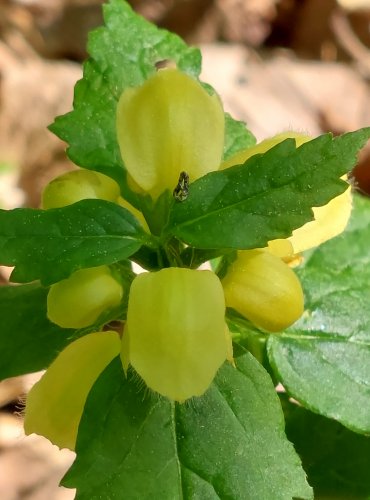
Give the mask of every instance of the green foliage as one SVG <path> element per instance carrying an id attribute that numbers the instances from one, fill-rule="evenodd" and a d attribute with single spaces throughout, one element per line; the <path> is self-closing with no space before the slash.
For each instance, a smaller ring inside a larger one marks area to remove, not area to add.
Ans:
<path id="1" fill-rule="evenodd" d="M 337 500 L 364 500 L 370 498 L 370 440 L 368 436 L 361 436 L 346 429 L 338 423 L 315 414 L 287 401 L 283 397 L 283 407 L 286 418 L 286 430 L 288 437 L 294 444 L 296 450 L 302 458 L 304 467 L 307 472 L 317 500 L 330 498 Z"/>
<path id="2" fill-rule="evenodd" d="M 298 271 L 305 291 L 305 314 L 297 323 L 280 336 L 270 336 L 268 343 L 268 353 L 270 361 L 277 375 L 290 394 L 308 408 L 323 415 L 336 419 L 354 431 L 366 433 L 370 432 L 370 314 L 368 305 L 370 301 L 370 256 L 369 252 L 370 232 L 370 201 L 357 196 L 351 223 L 345 233 L 315 249 L 307 259 L 305 266 Z"/>
<path id="3" fill-rule="evenodd" d="M 252 133 L 247 129 L 245 123 L 234 119 L 227 113 L 225 113 L 225 139 L 224 152 L 223 159 L 226 160 L 233 156 L 236 153 L 249 147 L 253 146 L 256 142 L 256 140 Z"/>
<path id="4" fill-rule="evenodd" d="M 291 236 L 291 231 L 313 219 L 312 207 L 323 205 L 346 189 L 347 184 L 338 178 L 344 174 L 355 164 L 356 154 L 370 136 L 370 127 L 332 139 L 330 134 L 322 136 L 296 149 L 294 140 L 288 139 L 262 155 L 255 155 L 243 165 L 211 173 L 194 182 L 190 187 L 187 200 L 173 206 L 167 231 L 188 244 L 201 248 L 251 248 L 264 247 L 269 240 Z"/>
<path id="5" fill-rule="evenodd" d="M 69 276 L 72 272 L 81 268 L 113 263 L 122 260 L 136 252 L 148 237 L 132 214 L 116 204 L 101 200 L 85 200 L 66 207 L 44 211 L 31 209 L 15 209 L 11 211 L 0 210 L 0 242 L 1 264 L 9 266 L 16 266 L 12 274 L 12 280 L 18 282 L 28 282 L 38 279 L 47 286 Z"/>
<path id="6" fill-rule="evenodd" d="M 0 287 L 0 379 L 37 371 L 46 368 L 63 348 L 80 334 L 72 330 L 61 329 L 46 319 L 46 300 L 47 290 L 36 284 L 21 286 L 7 286 Z"/>
<path id="7" fill-rule="evenodd" d="M 114 361 L 101 376 L 90 393 L 80 426 L 76 449 L 77 459 L 63 481 L 63 485 L 77 488 L 77 500 L 92 500 L 100 498 L 119 498 L 124 490 L 126 498 L 173 500 L 183 498 L 259 500 L 297 498 L 310 499 L 312 495 L 298 457 L 284 435 L 284 422 L 280 405 L 269 376 L 249 353 L 237 358 L 237 370 L 227 363 L 223 366 L 211 387 L 202 398 L 196 398 L 185 404 L 175 404 L 166 399 L 140 391 L 137 376 L 131 374 L 124 380 L 119 360 Z M 268 470 L 268 477 L 260 472 Z"/>

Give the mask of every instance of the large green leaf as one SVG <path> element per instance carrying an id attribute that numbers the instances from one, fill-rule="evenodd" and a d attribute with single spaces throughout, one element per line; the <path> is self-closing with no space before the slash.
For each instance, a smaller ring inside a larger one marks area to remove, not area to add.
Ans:
<path id="1" fill-rule="evenodd" d="M 95 500 L 102 498 L 149 499 L 174 500 L 181 499 L 290 500 L 294 497 L 305 499 L 312 498 L 312 493 L 293 447 L 285 437 L 283 416 L 280 405 L 270 378 L 256 360 L 248 353 L 237 359 L 237 370 L 228 363 L 222 367 L 212 386 L 202 398 L 196 398 L 184 404 L 175 404 L 154 394 L 143 393 L 136 375 L 131 375 L 125 380 L 119 359 L 111 364 L 98 380 L 89 395 L 79 429 L 76 460 L 63 482 L 64 486 L 77 488 L 77 500 Z"/>
<path id="2" fill-rule="evenodd" d="M 62 349 L 78 336 L 78 331 L 62 329 L 50 322 L 46 316 L 46 300 L 47 290 L 36 284 L 18 286 L 4 286 L 0 288 L 0 379 L 37 371 L 46 368 Z"/>
<path id="3" fill-rule="evenodd" d="M 364 500 L 370 498 L 370 437 L 353 433 L 335 421 L 314 414 L 295 404 L 285 401 L 283 406 L 286 417 L 286 429 L 287 435 L 294 445 L 301 458 L 310 482 L 314 489 L 315 499 L 320 500 L 328 499 L 337 500 Z"/>
<path id="4" fill-rule="evenodd" d="M 305 292 L 305 312 L 302 318 L 292 327 L 281 335 L 271 336 L 268 342 L 268 352 L 270 361 L 276 373 L 290 394 L 308 408 L 323 415 L 333 418 L 356 432 L 370 433 L 370 230 L 370 203 L 368 199 L 357 198 L 351 223 L 345 233 L 321 246 L 310 254 L 305 265 L 299 272 Z"/>
<path id="5" fill-rule="evenodd" d="M 10 211 L 0 210 L 0 264 L 16 267 L 12 275 L 12 281 L 25 282 L 40 279 L 44 285 L 48 285 L 63 279 L 77 269 L 113 263 L 126 258 L 138 250 L 149 238 L 132 214 L 118 205 L 102 200 L 85 200 L 66 207 L 48 210 L 24 209 L 15 209 Z"/>
<path id="6" fill-rule="evenodd" d="M 323 205 L 346 189 L 346 183 L 339 178 L 355 165 L 357 153 L 370 137 L 370 127 L 332 139 L 330 134 L 324 135 L 297 148 L 293 139 L 286 140 L 262 155 L 254 155 L 243 165 L 208 174 L 191 184 L 188 198 L 181 203 L 176 203 L 171 213 L 167 232 L 177 237 L 188 244 L 200 248 L 237 248 L 242 249 L 262 247 L 270 240 L 289 236 L 294 229 L 313 219 L 312 207 Z"/>

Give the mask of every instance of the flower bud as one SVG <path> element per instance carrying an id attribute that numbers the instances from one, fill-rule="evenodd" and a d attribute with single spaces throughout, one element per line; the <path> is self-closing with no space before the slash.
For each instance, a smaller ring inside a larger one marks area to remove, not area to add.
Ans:
<path id="1" fill-rule="evenodd" d="M 222 286 L 217 276 L 210 271 L 202 271 L 179 268 L 169 268 L 153 273 L 144 273 L 137 276 L 131 286 L 126 327 L 123 339 L 121 356 L 125 369 L 130 363 L 144 380 L 148 387 L 173 400 L 181 402 L 193 396 L 200 396 L 205 392 L 211 383 L 218 369 L 226 359 L 232 357 L 228 330 L 225 326 L 225 304 Z"/>
<path id="2" fill-rule="evenodd" d="M 123 291 L 122 287 L 112 275 L 108 266 L 97 267 L 79 270 L 74 273 L 68 278 L 61 281 L 51 286 L 47 298 L 47 314 L 49 319 L 54 323 L 64 328 L 84 328 L 94 323 L 104 311 L 119 305 L 123 295 Z"/>
<path id="3" fill-rule="evenodd" d="M 221 161 L 224 143 L 224 115 L 221 103 L 217 95 L 210 95 L 196 80 L 176 69 L 168 68 L 160 70 L 140 87 L 125 90 L 120 98 L 117 110 L 117 127 L 118 141 L 125 166 L 130 176 L 139 187 L 156 198 L 167 189 L 172 193 L 177 184 L 182 170 L 188 173 L 191 182 L 211 171 L 217 170 Z"/>
<path id="4" fill-rule="evenodd" d="M 68 448 L 74 451 L 79 424 L 88 394 L 99 375 L 112 360 L 120 353 L 120 340 L 117 332 L 100 332 L 89 334 L 68 345 L 56 358 L 39 381 L 32 388 L 27 397 L 25 412 L 24 428 L 27 435 L 34 433 L 45 436 L 54 444 L 62 448 Z"/>
<path id="5" fill-rule="evenodd" d="M 257 250 L 238 251 L 238 257 L 230 266 L 227 273 L 222 282 L 225 294 L 226 305 L 233 308 L 248 319 L 258 327 L 269 332 L 276 332 L 284 329 L 291 325 L 302 315 L 304 303 L 303 293 L 300 282 L 293 270 L 278 257 L 266 250 Z"/>
<path id="6" fill-rule="evenodd" d="M 42 207 L 45 209 L 57 208 L 69 205 L 84 199 L 101 199 L 113 202 L 116 202 L 120 194 L 120 190 L 118 184 L 111 178 L 101 173 L 89 170 L 81 169 L 66 173 L 52 180 L 45 188 L 42 195 Z"/>

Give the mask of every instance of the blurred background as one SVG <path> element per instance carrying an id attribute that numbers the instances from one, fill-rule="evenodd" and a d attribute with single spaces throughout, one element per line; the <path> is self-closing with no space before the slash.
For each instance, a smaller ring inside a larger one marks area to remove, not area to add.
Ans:
<path id="1" fill-rule="evenodd" d="M 177 33 L 189 43 L 200 46 L 203 54 L 203 80 L 211 83 L 222 97 L 226 108 L 234 117 L 245 121 L 259 140 L 285 130 L 298 130 L 315 136 L 328 130 L 337 134 L 370 125 L 370 0 L 131 0 L 131 4 L 135 10 L 154 23 Z M 71 110 L 74 84 L 82 75 L 81 63 L 86 57 L 87 33 L 102 23 L 101 0 L 0 0 L 0 209 L 21 206 L 38 207 L 42 188 L 55 176 L 72 167 L 65 155 L 65 145 L 46 129 L 55 117 Z M 66 450 L 60 451 L 41 437 L 23 437 L 21 416 L 13 414 L 19 410 L 19 399 L 39 376 L 33 375 L 0 382 L 0 500 L 65 500 L 74 498 L 74 492 L 58 487 L 58 482 L 75 457 Z M 355 171 L 355 186 L 361 193 L 370 193 L 370 152 L 368 147 L 362 153 Z M 8 270 L 0 267 L 0 284 L 6 283 Z"/>

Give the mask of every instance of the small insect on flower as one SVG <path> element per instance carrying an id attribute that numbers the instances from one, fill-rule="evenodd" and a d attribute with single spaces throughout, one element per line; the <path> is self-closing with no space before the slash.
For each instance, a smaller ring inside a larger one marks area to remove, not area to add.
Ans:
<path id="1" fill-rule="evenodd" d="M 181 202 L 187 199 L 189 191 L 189 176 L 186 171 L 182 171 L 180 174 L 178 183 L 175 188 L 173 192 L 173 195 L 176 200 Z"/>

